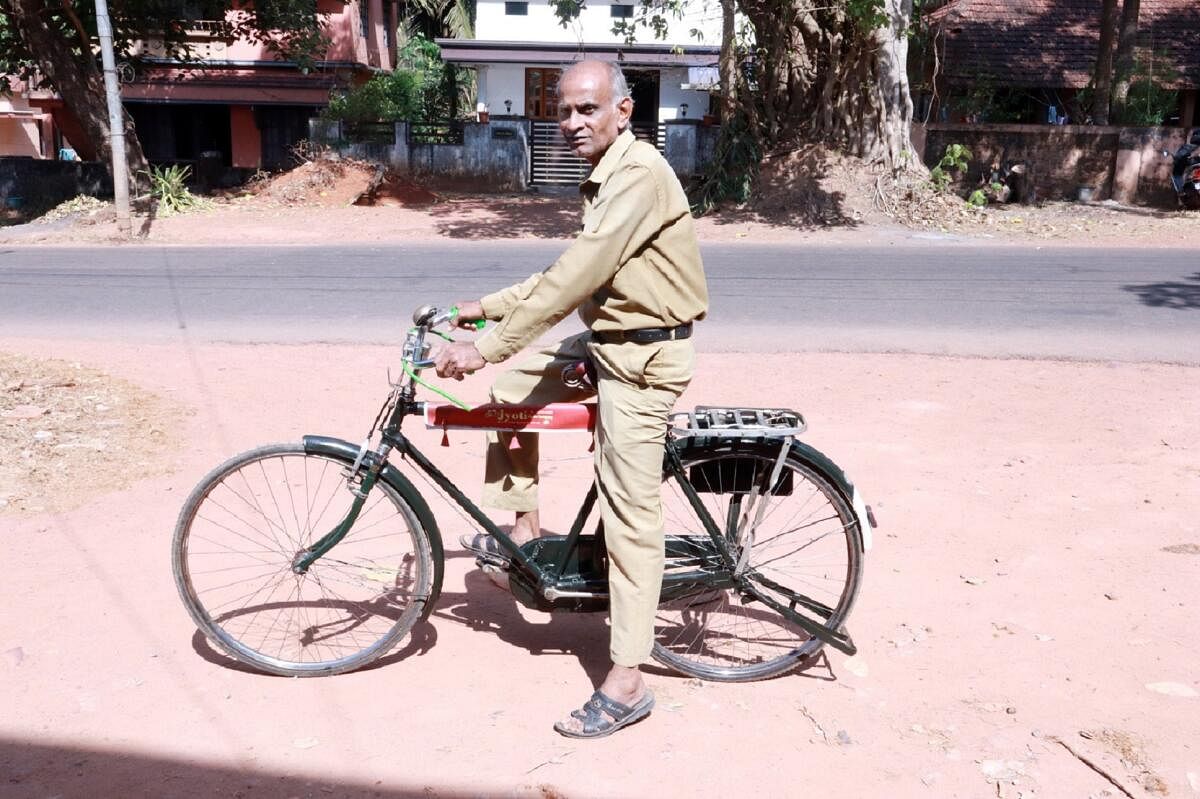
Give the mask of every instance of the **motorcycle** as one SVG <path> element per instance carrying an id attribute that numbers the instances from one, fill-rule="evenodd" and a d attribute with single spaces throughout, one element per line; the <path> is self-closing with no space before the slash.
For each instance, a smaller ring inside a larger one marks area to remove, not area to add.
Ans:
<path id="1" fill-rule="evenodd" d="M 1189 142 L 1182 145 L 1173 155 L 1164 150 L 1163 155 L 1173 159 L 1171 182 L 1180 206 L 1189 209 L 1200 209 L 1200 128 L 1192 132 Z"/>

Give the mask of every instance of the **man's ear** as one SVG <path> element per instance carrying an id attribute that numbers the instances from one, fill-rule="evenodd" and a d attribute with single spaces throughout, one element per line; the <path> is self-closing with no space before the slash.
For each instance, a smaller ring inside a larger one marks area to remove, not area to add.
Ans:
<path id="1" fill-rule="evenodd" d="M 618 102 L 616 107 L 619 115 L 619 127 L 623 130 L 627 127 L 633 111 L 633 99 L 627 96 L 623 98 Z"/>

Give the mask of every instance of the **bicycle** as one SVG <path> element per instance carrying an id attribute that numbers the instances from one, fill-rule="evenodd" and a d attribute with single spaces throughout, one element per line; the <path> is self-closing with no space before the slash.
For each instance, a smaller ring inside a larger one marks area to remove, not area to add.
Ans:
<path id="1" fill-rule="evenodd" d="M 593 482 L 567 535 L 548 535 L 518 546 L 400 431 L 405 418 L 422 417 L 429 429 L 590 431 L 595 419 L 594 403 L 559 403 L 543 407 L 467 406 L 419 377 L 430 365 L 431 334 L 451 339 L 437 328 L 455 325 L 457 309 L 418 308 L 402 349 L 402 376 L 394 383 L 361 446 L 326 436 L 304 436 L 299 443 L 267 445 L 235 456 L 206 475 L 185 501 L 173 537 L 173 572 L 183 603 L 207 639 L 240 663 L 280 676 L 324 676 L 360 669 L 393 649 L 437 604 L 444 573 L 444 553 L 437 522 L 417 487 L 389 457 L 398 453 L 497 541 L 508 557 L 492 560 L 507 571 L 514 599 L 536 610 L 606 611 L 607 567 L 602 531 L 583 534 L 598 494 Z M 861 496 L 838 466 L 797 437 L 807 428 L 802 415 L 789 409 L 700 407 L 671 415 L 665 444 L 663 501 L 667 556 L 652 657 L 685 675 L 716 681 L 747 681 L 776 676 L 806 663 L 827 644 L 849 655 L 857 651 L 844 626 L 859 589 L 874 521 Z M 433 391 L 450 402 L 417 401 L 417 387 Z"/>

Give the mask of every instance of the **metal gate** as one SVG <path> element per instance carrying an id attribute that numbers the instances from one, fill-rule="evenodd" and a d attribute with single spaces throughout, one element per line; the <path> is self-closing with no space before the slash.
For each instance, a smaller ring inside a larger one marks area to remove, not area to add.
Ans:
<path id="1" fill-rule="evenodd" d="M 531 183 L 545 185 L 577 185 L 590 173 L 591 165 L 572 154 L 561 134 L 557 122 L 534 120 L 532 124 L 531 153 L 532 168 L 531 173 Z M 665 125 L 641 124 L 636 123 L 631 126 L 636 137 L 654 144 L 661 153 L 665 147 Z"/>

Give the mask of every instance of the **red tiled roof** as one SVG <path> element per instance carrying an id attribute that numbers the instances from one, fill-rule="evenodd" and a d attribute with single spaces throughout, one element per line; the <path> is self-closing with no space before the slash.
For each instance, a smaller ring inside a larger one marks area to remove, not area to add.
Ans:
<path id="1" fill-rule="evenodd" d="M 987 80 L 997 84 L 1036 87 L 1084 87 L 1090 82 L 1098 49 L 1100 0 L 951 0 L 925 17 L 942 31 L 942 74 L 953 83 Z M 1162 82 L 1170 88 L 1200 87 L 1200 0 L 1142 0 L 1139 17 L 1138 60 L 1174 76 Z"/>

